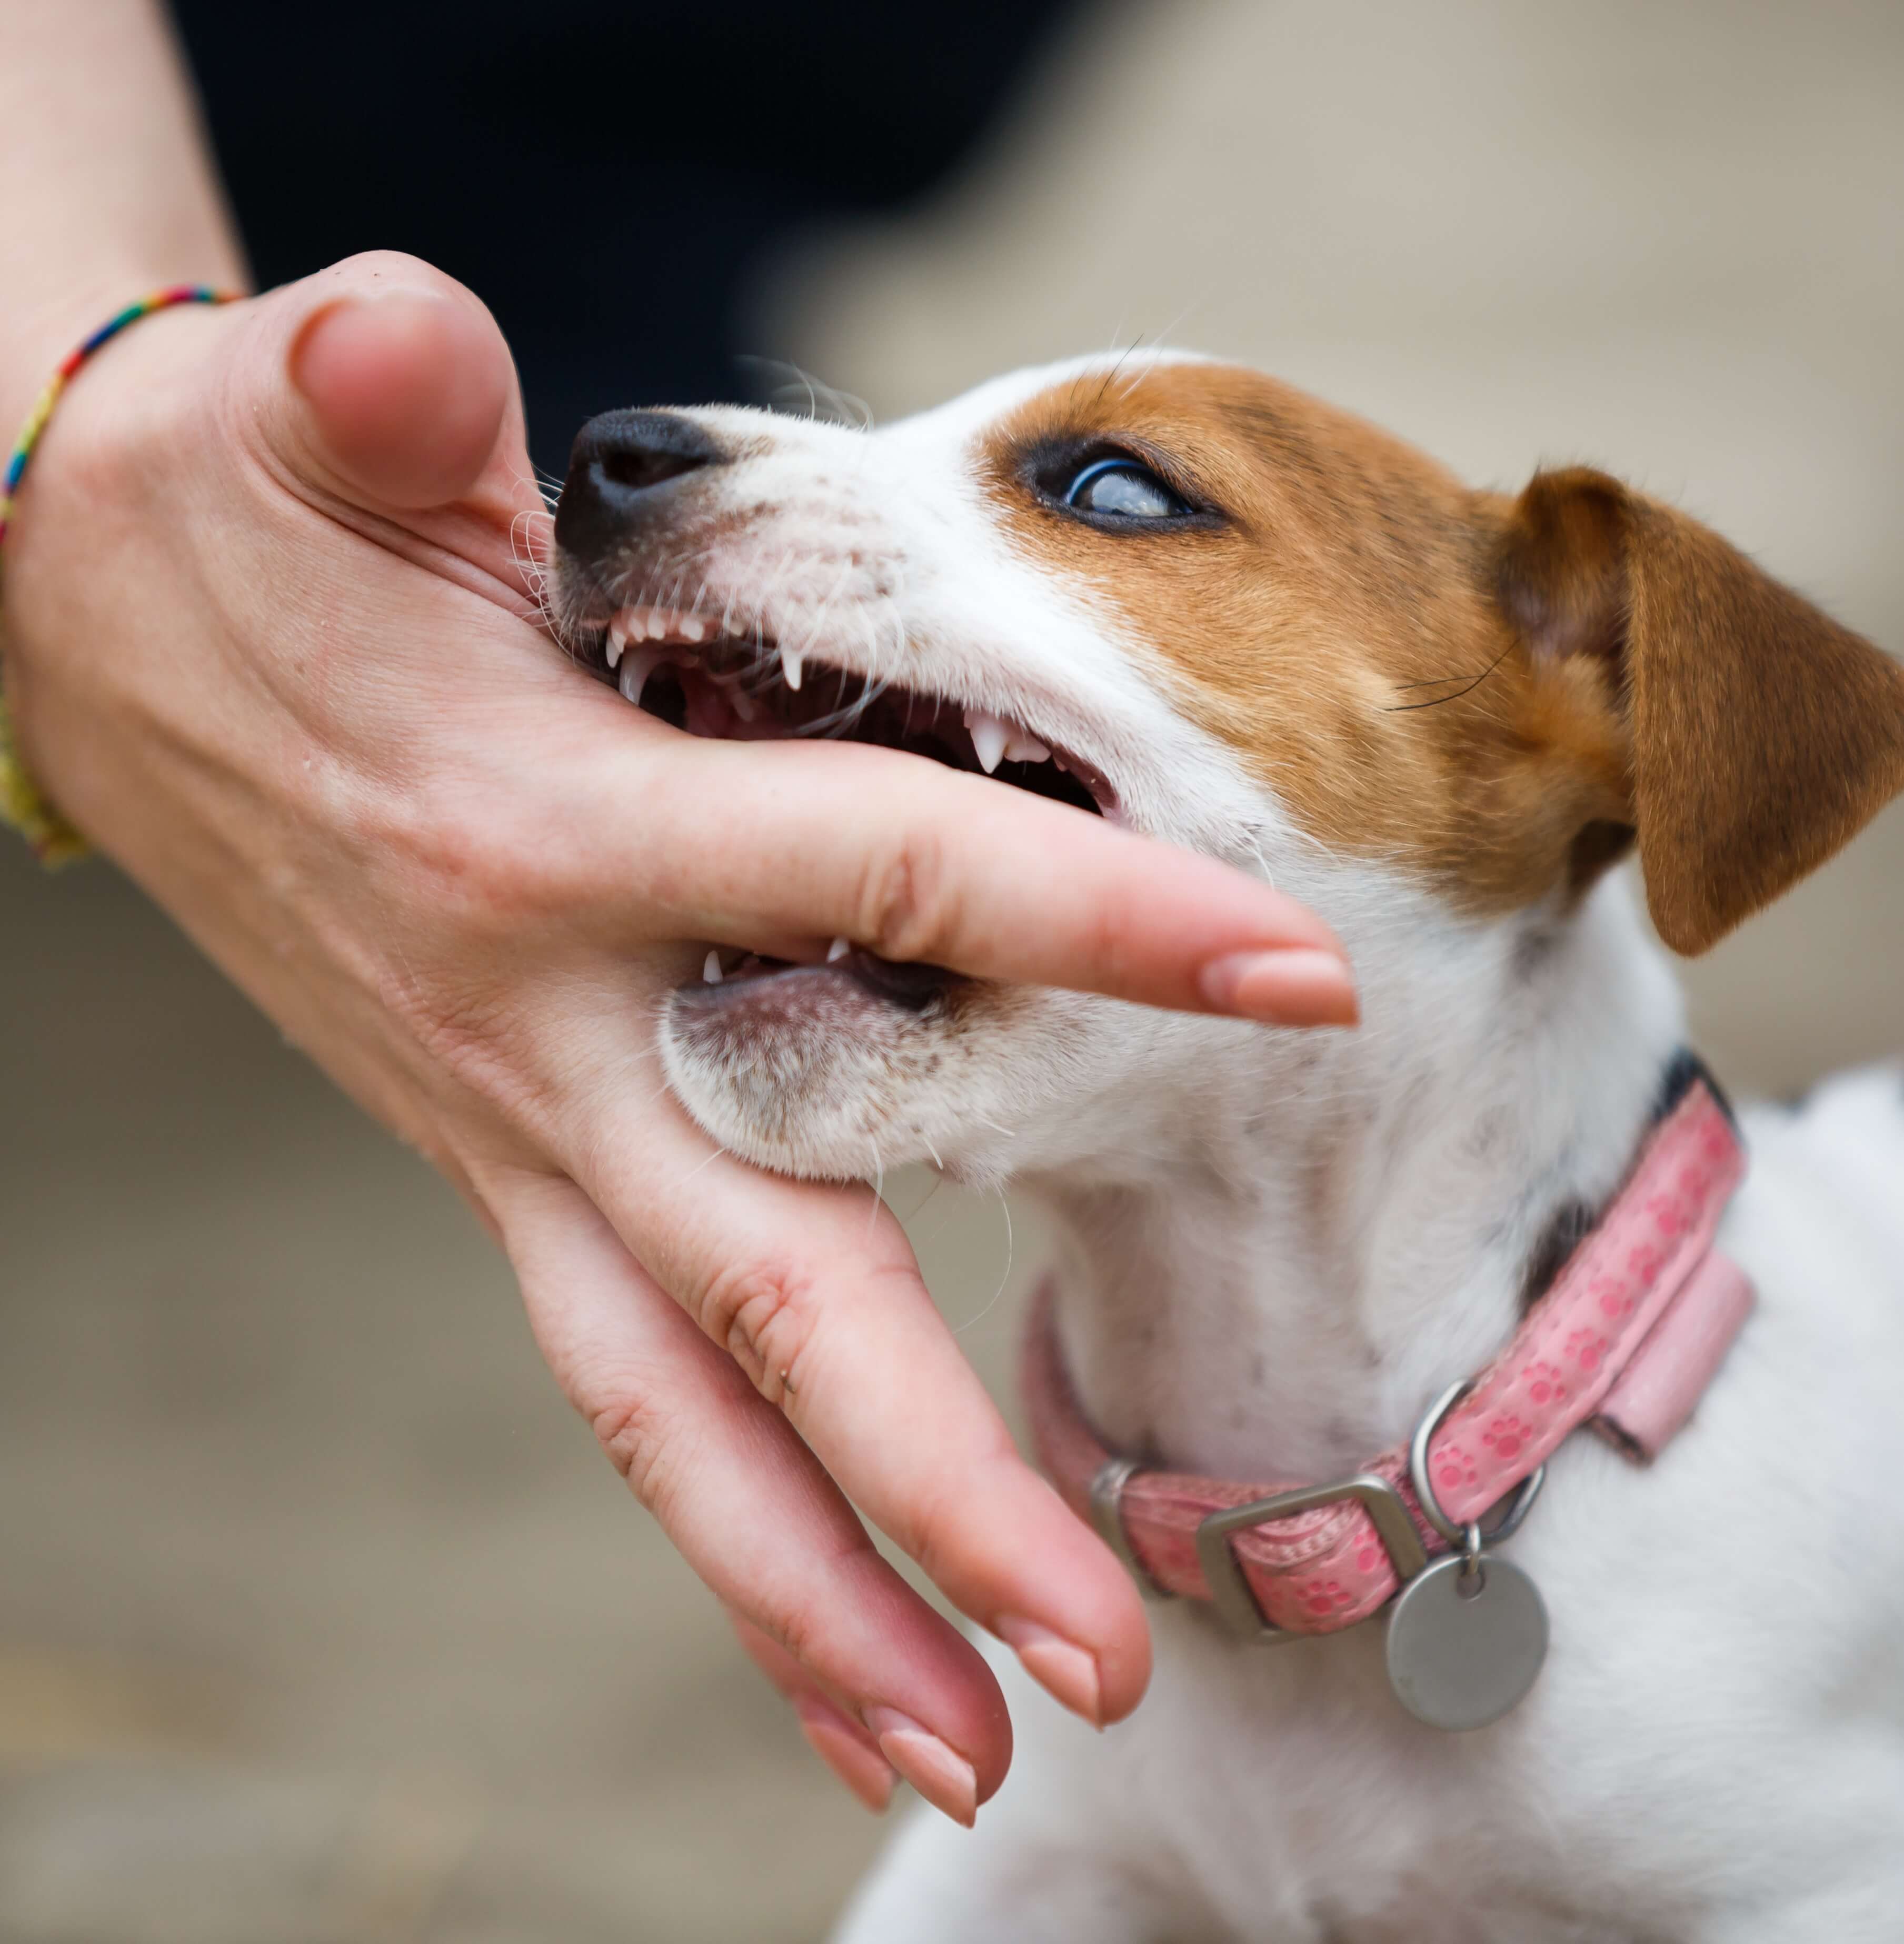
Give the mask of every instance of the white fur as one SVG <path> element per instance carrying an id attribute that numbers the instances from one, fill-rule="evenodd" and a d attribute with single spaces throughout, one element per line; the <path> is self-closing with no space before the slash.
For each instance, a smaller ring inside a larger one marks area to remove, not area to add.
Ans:
<path id="1" fill-rule="evenodd" d="M 1054 1204 L 1072 1238 L 1060 1328 L 1086 1407 L 1109 1438 L 1220 1475 L 1328 1479 L 1398 1440 L 1445 1383 L 1484 1364 L 1511 1333 L 1527 1259 L 1559 1201 L 1601 1199 L 1623 1170 L 1682 1023 L 1674 981 L 1613 879 L 1570 915 L 1540 908 L 1486 923 L 1463 918 L 1398 872 L 1330 854 L 1306 838 L 1235 758 L 1172 707 L 1170 668 L 1091 587 L 1060 581 L 1012 546 L 973 463 L 983 429 L 1063 371 L 1026 374 L 875 435 L 724 412 L 705 415 L 746 453 L 714 488 L 724 521 L 670 597 L 740 615 L 831 663 L 997 710 L 1099 765 L 1137 827 L 1263 870 L 1334 924 L 1358 970 L 1366 1023 L 1355 1033 L 1285 1033 L 1049 992 L 1004 995 L 955 1026 L 899 1016 L 871 1040 L 815 1029 L 798 1045 L 795 1109 L 768 1112 L 746 1061 L 663 1035 L 669 1079 L 692 1113 L 735 1151 L 792 1173 L 838 1176 L 930 1155 L 969 1180 L 1017 1179 Z M 1530 1699 L 1494 1728 L 1453 1737 L 1413 1724 L 1387 1692 L 1378 1625 L 1272 1650 L 1232 1644 L 1201 1609 L 1158 1607 L 1155 1687 L 1135 1718 L 1101 1738 L 1068 1718 L 998 1655 L 1019 1730 L 1014 1770 L 974 1834 L 915 1811 L 845 1921 L 850 1944 L 1235 1938 L 1275 1944 L 1858 1944 L 1904 1937 L 1904 1087 L 1884 1071 L 1840 1081 L 1800 1111 L 1752 1115 L 1752 1170 L 1721 1238 L 1756 1282 L 1761 1306 L 1689 1429 L 1650 1470 L 1578 1437 L 1564 1448 L 1514 1555 L 1543 1587 L 1553 1617 L 1552 1657 Z"/>

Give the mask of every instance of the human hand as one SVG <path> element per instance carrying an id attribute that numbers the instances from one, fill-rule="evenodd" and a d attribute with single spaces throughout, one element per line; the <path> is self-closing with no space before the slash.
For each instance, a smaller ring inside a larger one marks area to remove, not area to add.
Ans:
<path id="1" fill-rule="evenodd" d="M 28 760 L 60 809 L 142 884 L 300 1047 L 457 1183 L 507 1249 L 549 1365 L 643 1502 L 737 1619 L 744 1641 L 794 1702 L 816 1747 L 865 1800 L 884 1802 L 895 1769 L 965 1821 L 1004 1776 L 1010 1730 L 984 1662 L 872 1549 L 848 1496 L 1066 1704 L 1103 1723 L 1134 1706 L 1148 1675 L 1148 1638 L 1135 1593 L 1111 1557 L 1023 1460 L 927 1298 L 903 1236 L 866 1191 L 769 1177 L 714 1150 L 662 1087 L 651 1040 L 654 1007 L 715 943 L 817 958 L 832 936 L 984 977 L 1076 986 L 1141 1001 L 1306 1023 L 1353 1014 L 1333 940 L 1317 920 L 1246 877 L 985 780 L 871 747 L 705 743 L 666 727 L 579 672 L 538 626 L 524 555 L 545 527 L 506 347 L 475 298 L 414 259 L 378 254 L 226 310 L 172 312 L 142 324 L 81 374 L 45 438 L 7 543 L 7 690 Z"/>

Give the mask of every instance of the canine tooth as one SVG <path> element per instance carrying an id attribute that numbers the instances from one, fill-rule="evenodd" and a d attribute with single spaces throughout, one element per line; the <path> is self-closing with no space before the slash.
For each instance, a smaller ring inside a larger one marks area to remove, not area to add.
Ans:
<path id="1" fill-rule="evenodd" d="M 1004 746 L 1005 759 L 1030 763 L 1041 762 L 1050 759 L 1052 752 L 1049 749 L 1027 734 L 1017 731 Z"/>
<path id="2" fill-rule="evenodd" d="M 851 949 L 850 941 L 844 937 L 835 937 L 829 946 L 826 956 L 826 962 L 829 964 L 836 962 L 847 955 Z"/>
<path id="3" fill-rule="evenodd" d="M 963 719 L 970 733 L 978 761 L 987 774 L 995 772 L 1007 750 L 1012 734 L 1005 724 L 986 712 L 966 709 Z"/>
<path id="4" fill-rule="evenodd" d="M 783 675 L 788 688 L 797 691 L 801 687 L 803 672 L 804 651 L 783 647 L 780 650 Z"/>
<path id="5" fill-rule="evenodd" d="M 628 652 L 621 661 L 618 684 L 622 694 L 631 704 L 638 706 L 646 681 L 663 657 L 658 651 L 645 647 Z"/>
<path id="6" fill-rule="evenodd" d="M 723 975 L 718 949 L 710 949 L 705 959 L 703 969 L 703 982 L 711 984 L 718 984 L 722 982 Z"/>
<path id="7" fill-rule="evenodd" d="M 626 635 L 617 622 L 609 626 L 606 654 L 608 668 L 612 671 L 617 667 L 626 643 Z"/>

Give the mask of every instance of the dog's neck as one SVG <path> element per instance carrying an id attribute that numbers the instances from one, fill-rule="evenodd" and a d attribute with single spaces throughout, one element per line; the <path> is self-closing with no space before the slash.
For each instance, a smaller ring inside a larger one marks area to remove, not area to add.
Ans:
<path id="1" fill-rule="evenodd" d="M 1610 882 L 1567 917 L 1528 914 L 1481 926 L 1383 905 L 1366 924 L 1339 924 L 1362 978 L 1365 1024 L 1354 1035 L 1241 1038 L 1137 1131 L 1143 1164 L 1069 1169 L 1035 1183 L 1069 1231 L 1074 1257 L 1061 1281 L 1060 1333 L 1081 1398 L 1107 1441 L 1135 1456 L 1237 1479 L 1306 1482 L 1344 1475 L 1401 1438 L 1445 1384 L 1482 1366 L 1508 1339 L 1560 1229 L 1601 1206 L 1626 1170 L 1682 1031 L 1677 985 L 1635 917 L 1623 884 Z"/>

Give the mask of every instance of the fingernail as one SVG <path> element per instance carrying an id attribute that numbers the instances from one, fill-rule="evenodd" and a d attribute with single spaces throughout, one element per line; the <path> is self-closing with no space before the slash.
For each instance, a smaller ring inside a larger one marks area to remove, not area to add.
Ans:
<path id="1" fill-rule="evenodd" d="M 891 1764 L 868 1743 L 866 1732 L 820 1695 L 805 1693 L 795 1696 L 793 1704 L 803 1732 L 815 1752 L 867 1807 L 878 1814 L 887 1808 L 897 1777 Z"/>
<path id="2" fill-rule="evenodd" d="M 1313 948 L 1294 948 L 1263 952 L 1232 954 L 1209 962 L 1201 970 L 1200 987 L 1207 1001 L 1221 1011 L 1269 1023 L 1299 1026 L 1355 1024 L 1360 1014 L 1355 989 L 1346 964 L 1333 954 Z"/>
<path id="3" fill-rule="evenodd" d="M 923 1798 L 963 1826 L 973 1827 L 977 1814 L 976 1777 L 974 1767 L 913 1718 L 887 1706 L 872 1706 L 864 1710 L 864 1719 L 887 1761 Z"/>
<path id="4" fill-rule="evenodd" d="M 1010 1646 L 1028 1672 L 1065 1706 L 1101 1727 L 1102 1690 L 1098 1666 L 1093 1656 L 1040 1623 L 1017 1616 L 1004 1616 L 995 1621 L 993 1630 Z"/>

